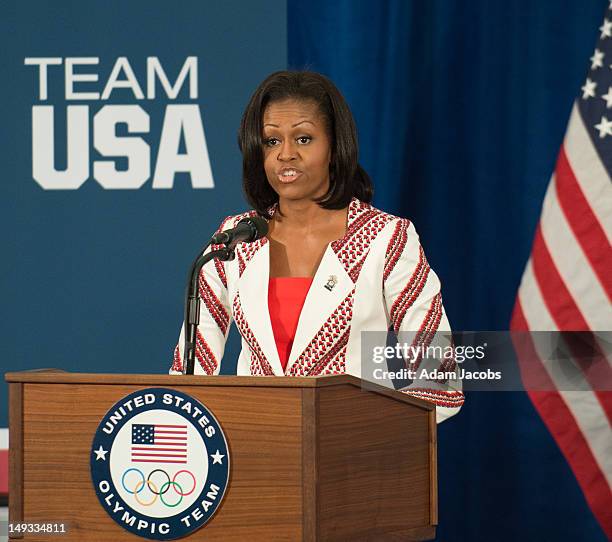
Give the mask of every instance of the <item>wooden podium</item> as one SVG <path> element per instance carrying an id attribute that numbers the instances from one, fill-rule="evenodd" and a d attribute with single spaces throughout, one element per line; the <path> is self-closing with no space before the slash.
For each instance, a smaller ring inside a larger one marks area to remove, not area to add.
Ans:
<path id="1" fill-rule="evenodd" d="M 9 522 L 65 522 L 68 534 L 48 536 L 22 534 L 23 540 L 63 540 L 113 542 L 144 539 L 125 531 L 111 519 L 96 497 L 90 476 L 91 443 L 97 426 L 112 405 L 127 395 L 142 388 L 165 387 L 186 393 L 202 402 L 218 420 L 226 434 L 231 460 L 230 481 L 222 505 L 208 523 L 184 539 L 218 541 L 287 541 L 427 540 L 434 537 L 437 518 L 436 443 L 435 408 L 429 403 L 367 383 L 348 375 L 309 378 L 82 374 L 48 370 L 8 373 L 10 414 Z"/>

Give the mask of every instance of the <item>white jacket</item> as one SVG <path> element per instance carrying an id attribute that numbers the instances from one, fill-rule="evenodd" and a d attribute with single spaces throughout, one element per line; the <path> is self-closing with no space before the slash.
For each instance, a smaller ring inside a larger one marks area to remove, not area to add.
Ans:
<path id="1" fill-rule="evenodd" d="M 427 263 L 415 229 L 408 220 L 394 217 L 354 198 L 349 206 L 347 231 L 344 237 L 328 245 L 313 280 L 302 309 L 287 366 L 283 371 L 276 346 L 268 310 L 269 244 L 266 238 L 249 244 L 238 244 L 234 261 L 222 262 L 215 260 L 204 266 L 200 275 L 201 308 L 196 350 L 196 374 L 218 374 L 231 320 L 235 321 L 242 338 L 242 347 L 237 366 L 237 375 L 315 376 L 346 373 L 362 378 L 361 331 L 378 331 L 384 347 L 384 332 L 391 327 L 402 337 L 402 332 L 411 331 L 414 342 L 427 346 L 438 332 L 450 332 L 450 327 L 442 305 L 439 280 Z M 436 403 L 438 422 L 458 412 L 464 400 L 460 381 L 453 379 L 445 382 L 414 383 L 401 391 Z M 184 329 L 176 346 L 171 373 L 182 372 Z M 254 215 L 253 211 L 225 219 L 219 230 L 233 227 L 241 218 Z M 446 372 L 455 368 L 454 359 L 437 361 Z"/>

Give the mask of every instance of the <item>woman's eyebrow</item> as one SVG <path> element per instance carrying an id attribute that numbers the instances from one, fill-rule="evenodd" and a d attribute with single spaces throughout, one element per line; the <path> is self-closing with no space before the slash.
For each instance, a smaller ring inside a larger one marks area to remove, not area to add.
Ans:
<path id="1" fill-rule="evenodd" d="M 292 128 L 299 126 L 301 124 L 305 123 L 309 123 L 315 126 L 315 124 L 309 120 L 303 120 L 299 122 L 293 125 L 292 124 Z"/>
<path id="2" fill-rule="evenodd" d="M 313 125 L 314 126 L 316 126 L 315 123 L 309 120 L 302 120 L 295 124 L 290 127 L 294 128 L 304 123 L 309 123 Z M 266 127 L 268 126 L 277 128 L 280 126 L 279 125 L 271 123 L 266 123 L 265 122 L 264 127 Z"/>

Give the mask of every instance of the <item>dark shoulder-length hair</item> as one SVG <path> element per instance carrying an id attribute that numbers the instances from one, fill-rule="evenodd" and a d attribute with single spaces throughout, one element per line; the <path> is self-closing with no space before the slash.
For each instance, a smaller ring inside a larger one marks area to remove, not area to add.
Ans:
<path id="1" fill-rule="evenodd" d="M 355 122 L 346 101 L 334 84 L 326 77 L 318 73 L 306 71 L 279 71 L 268 76 L 258 87 L 251 98 L 242 117 L 238 138 L 239 146 L 243 156 L 243 188 L 248 201 L 260 215 L 267 216 L 267 210 L 278 201 L 278 196 L 268 182 L 264 169 L 263 146 L 263 117 L 265 109 L 270 103 L 289 99 L 303 100 L 316 103 L 326 122 L 332 148 L 330 167 L 330 186 L 328 192 L 318 200 L 320 206 L 327 209 L 343 209 L 355 197 L 365 202 L 370 202 L 373 194 L 372 183 L 368 175 L 358 163 L 358 146 Z"/>

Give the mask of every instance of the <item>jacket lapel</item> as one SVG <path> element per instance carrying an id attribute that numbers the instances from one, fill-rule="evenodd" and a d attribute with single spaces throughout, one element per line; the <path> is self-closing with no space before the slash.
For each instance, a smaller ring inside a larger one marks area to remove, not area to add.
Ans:
<path id="1" fill-rule="evenodd" d="M 245 318 L 255 338 L 275 375 L 280 376 L 284 375 L 276 346 L 272 329 L 268 307 L 269 256 L 269 243 L 265 240 L 259 249 L 255 252 L 247 263 L 238 282 L 238 290 L 240 297 L 241 305 Z"/>
<path id="2" fill-rule="evenodd" d="M 326 250 L 314 277 L 300 315 L 293 344 L 285 372 L 289 374 L 292 366 L 336 309 L 354 288 L 354 284 L 344 267 L 338 259 L 330 243 Z"/>

